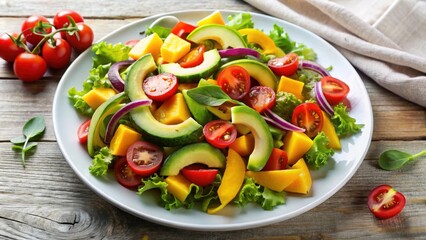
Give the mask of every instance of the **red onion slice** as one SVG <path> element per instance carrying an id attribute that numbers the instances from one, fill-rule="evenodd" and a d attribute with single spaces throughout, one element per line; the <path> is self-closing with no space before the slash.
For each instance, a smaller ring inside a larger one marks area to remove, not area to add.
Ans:
<path id="1" fill-rule="evenodd" d="M 270 123 L 275 126 L 282 130 L 286 131 L 305 132 L 305 128 L 301 128 L 285 120 L 271 110 L 269 109 L 267 109 L 263 112 L 270 118 L 263 118 L 269 123 Z"/>
<path id="2" fill-rule="evenodd" d="M 299 67 L 302 68 L 312 70 L 318 73 L 323 76 L 328 76 L 330 75 L 327 70 L 317 63 L 311 61 L 305 60 L 300 60 L 299 63 Z"/>
<path id="3" fill-rule="evenodd" d="M 258 58 L 260 57 L 260 53 L 255 50 L 248 48 L 229 48 L 231 49 L 220 50 L 218 51 L 221 57 L 223 58 L 235 56 L 246 56 L 248 55 Z"/>
<path id="4" fill-rule="evenodd" d="M 334 111 L 330 104 L 328 102 L 323 93 L 321 85 L 321 82 L 316 82 L 314 87 L 315 95 L 317 101 L 319 105 L 325 112 L 331 116 L 335 115 L 334 114 Z"/>
<path id="5" fill-rule="evenodd" d="M 109 143 L 111 140 L 114 134 L 115 129 L 120 119 L 126 114 L 132 110 L 138 107 L 143 106 L 147 106 L 151 104 L 153 100 L 147 99 L 142 99 L 144 100 L 139 100 L 131 102 L 125 105 L 116 112 L 114 113 L 109 122 L 106 128 L 106 133 L 104 139 L 104 143 Z"/>
<path id="6" fill-rule="evenodd" d="M 120 92 L 124 91 L 124 82 L 120 75 L 120 71 L 121 69 L 130 65 L 135 61 L 132 60 L 125 60 L 127 61 L 122 61 L 114 63 L 110 68 L 108 72 L 108 78 L 111 83 L 112 87 L 118 92 Z"/>

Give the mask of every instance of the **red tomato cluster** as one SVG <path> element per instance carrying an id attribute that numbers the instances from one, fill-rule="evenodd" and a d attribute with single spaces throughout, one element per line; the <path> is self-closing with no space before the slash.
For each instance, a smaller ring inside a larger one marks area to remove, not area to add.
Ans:
<path id="1" fill-rule="evenodd" d="M 26 82 L 30 82 L 38 80 L 42 78 L 48 68 L 55 69 L 61 69 L 67 67 L 71 60 L 72 52 L 73 48 L 78 54 L 91 46 L 94 38 L 93 30 L 85 23 L 83 17 L 77 12 L 70 10 L 63 10 L 56 13 L 53 19 L 53 25 L 45 16 L 29 16 L 22 24 L 20 33 L 2 33 L 0 36 L 0 57 L 6 61 L 12 63 L 15 75 L 20 79 Z"/>

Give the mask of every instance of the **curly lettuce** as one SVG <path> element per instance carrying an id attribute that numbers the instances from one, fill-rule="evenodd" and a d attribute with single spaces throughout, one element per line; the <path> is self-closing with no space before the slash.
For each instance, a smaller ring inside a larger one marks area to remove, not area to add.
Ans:
<path id="1" fill-rule="evenodd" d="M 292 93 L 284 92 L 283 91 L 279 91 L 276 95 L 276 102 L 272 110 L 274 112 L 287 121 L 291 121 L 292 115 L 295 108 L 303 102 Z"/>
<path id="2" fill-rule="evenodd" d="M 315 138 L 313 140 L 313 144 L 304 157 L 306 161 L 308 166 L 314 169 L 318 169 L 323 166 L 325 166 L 330 158 L 334 155 L 335 151 L 331 148 L 328 147 L 329 140 L 328 139 L 324 133 L 325 132 L 319 132 Z"/>
<path id="3" fill-rule="evenodd" d="M 347 137 L 355 134 L 361 131 L 363 124 L 357 124 L 355 119 L 349 116 L 347 109 L 348 108 L 341 103 L 334 107 L 334 114 L 331 118 L 331 120 L 336 130 L 337 135 L 341 138 Z"/>
<path id="4" fill-rule="evenodd" d="M 90 173 L 95 176 L 105 176 L 111 163 L 113 162 L 114 158 L 108 147 L 102 147 L 97 153 L 94 157 L 92 161 L 92 165 L 89 168 Z"/>
<path id="5" fill-rule="evenodd" d="M 236 13 L 238 14 L 233 14 L 228 16 L 228 23 L 227 21 L 226 25 L 236 30 L 238 30 L 246 28 L 253 28 L 254 26 L 254 22 L 252 21 L 252 17 L 250 13 Z"/>

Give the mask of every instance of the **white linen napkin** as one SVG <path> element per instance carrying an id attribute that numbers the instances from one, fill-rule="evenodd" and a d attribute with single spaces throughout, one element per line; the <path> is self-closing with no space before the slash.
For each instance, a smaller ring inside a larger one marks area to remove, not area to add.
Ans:
<path id="1" fill-rule="evenodd" d="M 268 14 L 298 25 L 317 34 L 335 46 L 354 66 L 385 88 L 406 99 L 426 108 L 426 1 L 408 0 L 394 0 L 390 1 L 376 0 L 293 0 L 244 0 L 249 4 Z"/>

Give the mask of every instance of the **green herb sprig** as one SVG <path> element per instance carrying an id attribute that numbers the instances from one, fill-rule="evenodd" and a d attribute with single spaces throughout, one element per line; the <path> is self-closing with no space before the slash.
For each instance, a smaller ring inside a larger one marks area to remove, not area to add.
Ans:
<path id="1" fill-rule="evenodd" d="M 412 154 L 405 152 L 397 150 L 387 150 L 382 153 L 379 158 L 379 165 L 382 169 L 390 171 L 392 170 L 396 170 L 401 168 L 406 164 L 424 155 L 426 155 L 426 150 L 424 150 L 416 154 Z"/>

